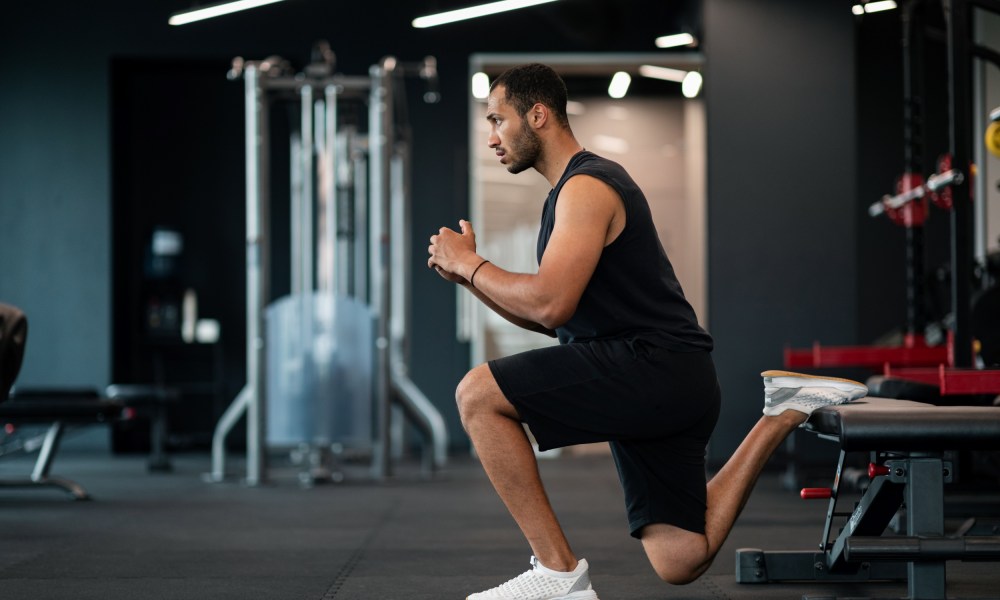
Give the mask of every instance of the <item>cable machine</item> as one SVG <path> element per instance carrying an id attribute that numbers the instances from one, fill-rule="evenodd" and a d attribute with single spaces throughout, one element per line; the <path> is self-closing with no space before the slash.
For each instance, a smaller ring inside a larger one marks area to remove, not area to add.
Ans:
<path id="1" fill-rule="evenodd" d="M 411 65 L 386 56 L 363 77 L 334 74 L 334 54 L 324 41 L 314 47 L 312 63 L 298 74 L 279 56 L 251 62 L 237 57 L 227 77 L 245 84 L 247 328 L 246 384 L 217 423 L 212 444 L 212 469 L 205 479 L 216 483 L 226 479 L 225 441 L 242 416 L 246 416 L 246 484 L 253 486 L 267 482 L 267 448 L 294 445 L 310 456 L 313 467 L 336 448 L 348 445 L 371 458 L 370 477 L 377 480 L 391 475 L 393 455 L 401 453 L 403 428 L 392 425 L 404 415 L 422 435 L 422 472 L 432 474 L 446 462 L 447 434 L 443 418 L 409 377 L 408 356 L 410 190 L 408 186 L 410 140 L 405 108 L 404 77 L 417 76 L 426 82 L 425 102 L 438 101 L 436 62 L 432 56 Z M 271 223 L 271 107 L 280 103 L 298 104 L 290 135 L 290 295 L 271 301 Z M 303 471 L 299 479 L 309 484 L 314 475 Z"/>

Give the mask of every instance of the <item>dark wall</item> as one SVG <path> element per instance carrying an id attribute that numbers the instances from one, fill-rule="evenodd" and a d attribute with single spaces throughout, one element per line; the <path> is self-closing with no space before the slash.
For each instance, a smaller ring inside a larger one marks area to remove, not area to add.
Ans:
<path id="1" fill-rule="evenodd" d="M 846 3 L 826 2 L 713 0 L 705 3 L 706 97 L 708 121 L 709 324 L 716 341 L 715 355 L 724 397 L 723 412 L 709 451 L 713 462 L 728 457 L 760 414 L 762 405 L 761 370 L 782 368 L 782 350 L 785 345 L 806 346 L 817 340 L 832 344 L 855 343 L 857 319 L 856 303 L 855 133 L 854 20 Z"/>
<path id="2" fill-rule="evenodd" d="M 386 53 L 414 61 L 430 53 L 438 57 L 443 100 L 439 105 L 411 105 L 414 140 L 413 377 L 448 418 L 455 440 L 463 440 L 453 408 L 453 388 L 467 367 L 467 348 L 455 342 L 455 292 L 422 267 L 428 232 L 467 215 L 467 57 L 474 52 L 653 51 L 654 36 L 680 29 L 703 30 L 709 134 L 709 316 L 726 402 L 712 457 L 727 456 L 760 411 L 759 370 L 781 366 L 781 346 L 821 339 L 831 343 L 856 341 L 856 279 L 854 22 L 844 2 L 710 0 L 695 2 L 576 0 L 432 30 L 413 30 L 408 23 L 424 9 L 461 3 L 410 3 L 390 11 L 379 3 L 338 3 L 298 0 L 185 27 L 168 27 L 167 16 L 188 2 L 111 0 L 94 6 L 62 1 L 39 6 L 24 3 L 8 8 L 0 53 L 17 58 L 5 66 L 0 106 L 0 299 L 24 306 L 34 321 L 22 381 L 27 384 L 107 384 L 110 376 L 111 288 L 110 66 L 114 59 L 227 61 L 238 54 L 253 59 L 279 53 L 301 67 L 314 40 L 328 39 L 338 56 L 338 71 L 359 75 Z"/>

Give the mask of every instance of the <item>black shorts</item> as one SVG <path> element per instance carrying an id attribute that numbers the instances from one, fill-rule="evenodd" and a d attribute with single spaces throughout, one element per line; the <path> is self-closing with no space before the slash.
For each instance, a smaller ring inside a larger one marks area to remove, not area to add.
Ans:
<path id="1" fill-rule="evenodd" d="M 707 444 L 718 419 L 721 395 L 710 352 L 673 352 L 641 339 L 606 339 L 536 349 L 488 362 L 490 369 L 505 397 L 516 407 L 522 421 L 528 425 L 541 450 L 592 442 L 609 441 L 624 491 L 631 535 L 638 537 L 643 526 L 660 522 L 703 534 L 705 529 L 706 493 L 705 453 Z"/>

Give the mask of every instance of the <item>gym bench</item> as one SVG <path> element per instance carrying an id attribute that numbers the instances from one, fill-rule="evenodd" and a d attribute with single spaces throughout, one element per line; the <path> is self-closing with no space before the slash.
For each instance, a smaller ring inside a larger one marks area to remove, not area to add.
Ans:
<path id="1" fill-rule="evenodd" d="M 33 470 L 28 479 L 0 480 L 0 488 L 31 487 L 55 487 L 68 491 L 76 500 L 86 500 L 91 497 L 82 486 L 73 481 L 48 475 L 67 425 L 84 425 L 107 422 L 118 417 L 123 409 L 120 402 L 103 398 L 94 390 L 39 390 L 12 393 L 8 402 L 0 403 L 0 423 L 49 425 Z"/>
<path id="2" fill-rule="evenodd" d="M 911 401 L 868 397 L 853 403 L 820 409 L 813 413 L 804 428 L 824 438 L 840 443 L 840 456 L 833 488 L 803 489 L 803 497 L 829 497 L 829 507 L 818 551 L 767 551 L 751 547 L 736 550 L 736 578 L 738 583 L 761 583 L 785 581 L 854 582 L 884 580 L 907 581 L 909 600 L 940 599 L 947 598 L 945 564 L 947 560 L 1000 561 L 1000 535 L 971 535 L 971 527 L 963 527 L 955 536 L 946 536 L 944 528 L 944 487 L 954 479 L 954 467 L 945 457 L 945 451 L 1000 449 L 1000 407 L 937 406 Z M 859 451 L 871 453 L 870 483 L 852 513 L 836 513 L 837 497 L 846 454 Z M 884 534 L 901 508 L 905 508 L 906 535 Z M 835 541 L 830 539 L 833 520 L 848 517 Z"/>

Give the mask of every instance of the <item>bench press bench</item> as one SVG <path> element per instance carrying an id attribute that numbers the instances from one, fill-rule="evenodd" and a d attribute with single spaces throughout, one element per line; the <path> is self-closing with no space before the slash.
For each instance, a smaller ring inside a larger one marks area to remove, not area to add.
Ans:
<path id="1" fill-rule="evenodd" d="M 738 583 L 762 583 L 784 581 L 820 581 L 839 582 L 887 580 L 907 580 L 909 600 L 938 599 L 947 598 L 945 564 L 949 560 L 1000 561 L 1000 536 L 946 536 L 944 528 L 945 484 L 952 482 L 954 469 L 945 456 L 945 451 L 968 450 L 1000 450 L 1000 407 L 938 406 L 911 401 L 868 397 L 852 403 L 816 410 L 803 428 L 840 444 L 840 456 L 833 487 L 826 491 L 830 500 L 819 551 L 768 551 L 747 547 L 736 551 L 736 578 Z M 873 459 L 868 471 L 872 481 L 851 513 L 835 512 L 841 475 L 848 452 L 870 452 Z M 906 535 L 884 535 L 892 519 L 905 506 Z M 837 538 L 829 539 L 834 520 L 848 517 Z"/>
<path id="2" fill-rule="evenodd" d="M 0 423 L 10 423 L 20 425 L 49 425 L 30 477 L 18 479 L 0 479 L 0 488 L 45 487 L 55 487 L 65 490 L 78 500 L 86 500 L 90 497 L 84 487 L 73 481 L 48 475 L 66 427 L 70 425 L 86 425 L 111 421 L 120 415 L 123 405 L 118 401 L 100 397 L 95 390 L 38 389 L 27 392 L 18 392 L 12 395 L 8 401 L 0 404 Z"/>
<path id="3" fill-rule="evenodd" d="M 0 425 L 48 425 L 33 471 L 29 477 L 11 480 L 0 480 L 0 488 L 52 486 L 63 489 L 77 499 L 86 500 L 90 496 L 83 487 L 71 480 L 50 477 L 49 472 L 67 424 L 88 424 L 106 422 L 121 415 L 122 402 L 101 397 L 93 389 L 60 389 L 21 391 L 11 395 L 11 389 L 19 373 L 23 360 L 28 331 L 28 322 L 24 313 L 17 307 L 0 302 Z"/>

